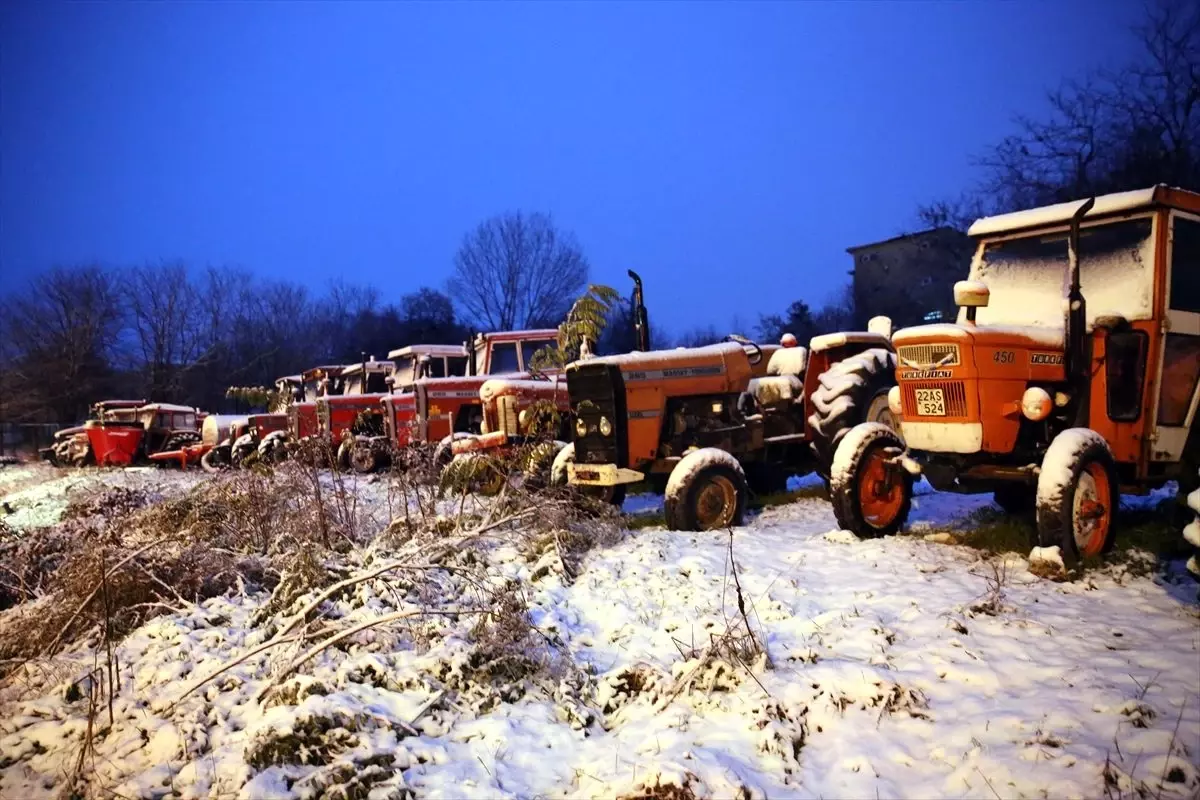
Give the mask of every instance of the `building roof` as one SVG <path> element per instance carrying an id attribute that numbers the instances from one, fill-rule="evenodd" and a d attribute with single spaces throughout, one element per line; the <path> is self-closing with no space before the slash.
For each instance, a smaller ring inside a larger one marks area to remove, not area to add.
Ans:
<path id="1" fill-rule="evenodd" d="M 847 248 L 846 252 L 852 254 L 860 251 L 877 247 L 889 244 L 903 240 L 916 239 L 927 237 L 934 235 L 943 235 L 946 231 L 953 234 L 962 235 L 959 231 L 952 227 L 948 226 L 937 227 L 915 232 L 901 234 L 881 241 L 855 246 Z"/>

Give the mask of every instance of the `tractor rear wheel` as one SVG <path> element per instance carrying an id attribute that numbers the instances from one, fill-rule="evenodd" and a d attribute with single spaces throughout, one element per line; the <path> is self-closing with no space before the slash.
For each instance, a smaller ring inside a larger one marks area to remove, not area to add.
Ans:
<path id="1" fill-rule="evenodd" d="M 723 529 L 742 525 L 748 492 L 745 474 L 739 462 L 726 451 L 715 448 L 701 448 L 685 455 L 672 470 L 665 493 L 664 509 L 667 527 L 671 530 L 700 531 Z"/>
<path id="2" fill-rule="evenodd" d="M 194 445 L 200 443 L 201 439 L 201 434 L 194 432 L 178 432 L 170 435 L 166 440 L 160 452 L 170 452 L 179 450 L 184 447 Z"/>
<path id="3" fill-rule="evenodd" d="M 813 410 L 808 419 L 813 437 L 811 445 L 816 457 L 818 474 L 828 480 L 832 462 L 841 440 L 852 427 L 864 422 L 876 422 L 895 430 L 898 426 L 889 409 L 887 399 L 888 392 L 895 384 L 896 354 L 886 348 L 872 348 L 835 363 L 818 378 L 819 385 L 810 398 Z"/>
<path id="4" fill-rule="evenodd" d="M 477 453 L 457 454 L 446 467 L 441 480 L 442 487 L 458 493 L 465 491 L 485 497 L 491 497 L 499 494 L 507 481 L 507 474 L 496 460 Z"/>
<path id="5" fill-rule="evenodd" d="M 1059 433 L 1051 443 L 1043 460 L 1036 496 L 1038 541 L 1041 547 L 1058 546 L 1065 564 L 1073 565 L 1083 558 L 1101 555 L 1113 546 L 1116 516 L 1120 498 L 1114 458 L 1105 439 L 1091 429 L 1073 428 Z"/>
<path id="6" fill-rule="evenodd" d="M 854 427 L 844 434 L 837 449 L 830 479 L 830 494 L 835 517 L 840 527 L 863 537 L 894 535 L 905 522 L 910 511 L 913 493 L 913 477 L 907 469 L 895 462 L 895 458 L 904 453 L 904 443 L 892 429 L 879 422 L 866 422 Z"/>
<path id="7" fill-rule="evenodd" d="M 611 486 L 576 485 L 572 487 L 580 494 L 602 502 L 614 505 L 619 509 L 623 504 L 627 493 L 627 484 L 618 484 Z M 573 442 L 560 449 L 554 459 L 550 471 L 550 486 L 568 486 L 568 465 L 575 463 L 575 447 Z"/>
<path id="8" fill-rule="evenodd" d="M 214 448 L 203 454 L 200 460 L 200 465 L 204 472 L 214 474 L 221 472 L 228 466 L 227 462 L 221 462 L 218 448 Z"/>

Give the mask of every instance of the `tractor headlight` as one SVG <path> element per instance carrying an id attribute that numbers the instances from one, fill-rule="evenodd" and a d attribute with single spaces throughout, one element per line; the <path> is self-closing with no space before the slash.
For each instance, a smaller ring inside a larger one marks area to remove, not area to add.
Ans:
<path id="1" fill-rule="evenodd" d="M 606 437 L 611 436 L 613 431 L 611 422 L 605 416 L 601 416 L 599 422 L 599 430 L 602 435 Z"/>
<path id="2" fill-rule="evenodd" d="M 529 409 L 523 409 L 519 412 L 518 419 L 519 426 L 521 430 L 526 430 L 530 421 Z"/>
<path id="3" fill-rule="evenodd" d="M 1030 387 L 1024 392 L 1021 402 L 1021 410 L 1023 415 L 1032 421 L 1041 421 L 1048 417 L 1053 407 L 1053 400 L 1047 391 L 1039 387 Z"/>
<path id="4" fill-rule="evenodd" d="M 588 431 L 586 422 L 581 418 L 577 418 L 575 426 L 575 429 L 577 436 L 582 437 L 586 435 Z"/>
<path id="5" fill-rule="evenodd" d="M 887 396 L 887 402 L 889 410 L 894 416 L 898 417 L 902 416 L 902 408 L 901 391 L 899 386 L 894 386 L 889 389 Z"/>

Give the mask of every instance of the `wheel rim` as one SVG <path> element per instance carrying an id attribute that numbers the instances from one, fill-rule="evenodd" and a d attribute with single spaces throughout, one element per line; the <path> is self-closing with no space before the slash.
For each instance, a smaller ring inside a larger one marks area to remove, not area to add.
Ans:
<path id="1" fill-rule="evenodd" d="M 731 525 L 736 512 L 737 502 L 737 493 L 732 481 L 724 475 L 713 475 L 700 487 L 696 495 L 696 516 L 699 527 L 703 530 L 727 527 Z"/>
<path id="2" fill-rule="evenodd" d="M 1107 472 L 1099 462 L 1090 462 L 1080 474 L 1073 499 L 1072 520 L 1074 541 L 1080 554 L 1084 556 L 1097 555 L 1103 551 L 1111 524 L 1112 504 L 1112 491 Z"/>
<path id="3" fill-rule="evenodd" d="M 894 415 L 890 409 L 886 393 L 879 393 L 871 401 L 868 407 L 865 421 L 872 422 L 878 422 L 893 430 L 898 430 L 898 423 Z"/>
<path id="4" fill-rule="evenodd" d="M 875 528 L 883 528 L 893 523 L 899 515 L 904 503 L 904 487 L 895 470 L 888 465 L 888 457 L 882 447 L 874 447 L 866 454 L 859 473 L 858 488 L 859 504 L 864 521 Z"/>

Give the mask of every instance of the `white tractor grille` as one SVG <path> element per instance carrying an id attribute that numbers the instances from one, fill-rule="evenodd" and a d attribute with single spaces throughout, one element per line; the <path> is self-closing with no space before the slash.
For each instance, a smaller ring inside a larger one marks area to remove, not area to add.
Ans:
<path id="1" fill-rule="evenodd" d="M 517 408 L 516 398 L 512 396 L 501 396 L 497 402 L 498 430 L 510 436 L 519 435 L 519 414 Z"/>
<path id="2" fill-rule="evenodd" d="M 936 367 L 955 366 L 960 365 L 960 353 L 958 344 L 952 343 L 935 343 L 931 344 L 912 345 L 899 347 L 897 351 L 901 366 L 917 369 L 928 369 Z"/>

